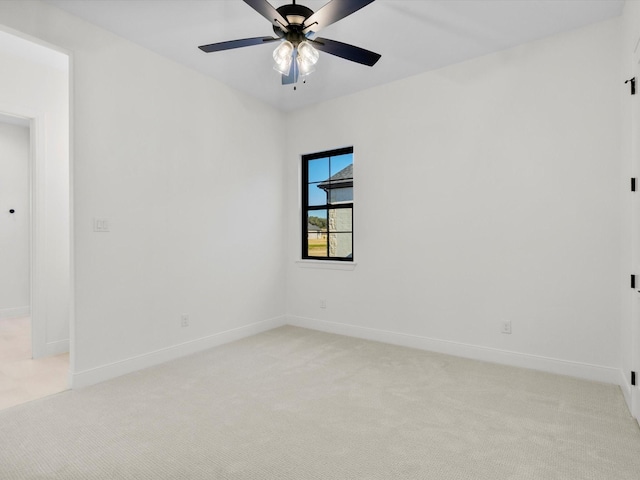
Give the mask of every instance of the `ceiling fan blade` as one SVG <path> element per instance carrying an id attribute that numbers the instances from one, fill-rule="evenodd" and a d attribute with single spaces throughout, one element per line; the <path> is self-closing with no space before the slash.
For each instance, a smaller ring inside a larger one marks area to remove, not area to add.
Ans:
<path id="1" fill-rule="evenodd" d="M 243 0 L 244 2 L 273 24 L 279 25 L 282 30 L 288 32 L 287 26 L 289 22 L 266 0 Z"/>
<path id="2" fill-rule="evenodd" d="M 280 40 L 279 38 L 267 37 L 256 37 L 252 38 L 249 38 L 237 40 L 221 42 L 207 45 L 199 46 L 198 48 L 207 53 L 239 48 L 244 47 L 269 43 Z"/>
<path id="3" fill-rule="evenodd" d="M 309 40 L 316 49 L 335 56 L 358 63 L 369 66 L 374 66 L 381 57 L 380 54 L 348 44 L 320 37 L 313 40 Z"/>
<path id="4" fill-rule="evenodd" d="M 317 32 L 321 29 L 326 27 L 344 18 L 369 4 L 375 0 L 332 0 L 306 19 L 304 23 L 305 27 L 303 31 L 305 34 L 310 31 Z"/>

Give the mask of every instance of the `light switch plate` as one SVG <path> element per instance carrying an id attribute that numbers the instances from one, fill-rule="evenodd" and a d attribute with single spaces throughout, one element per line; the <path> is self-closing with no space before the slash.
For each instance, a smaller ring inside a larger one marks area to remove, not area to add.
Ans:
<path id="1" fill-rule="evenodd" d="M 109 223 L 108 219 L 100 218 L 94 218 L 94 232 L 109 232 Z"/>

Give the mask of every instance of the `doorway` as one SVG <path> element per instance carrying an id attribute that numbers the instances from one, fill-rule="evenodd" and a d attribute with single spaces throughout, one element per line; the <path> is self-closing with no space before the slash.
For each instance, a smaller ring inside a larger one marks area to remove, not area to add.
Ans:
<path id="1" fill-rule="evenodd" d="M 0 154 L 4 149 L 12 155 L 0 155 L 0 249 L 5 250 L 5 254 L 0 253 L 0 321 L 0 409 L 67 389 L 70 375 L 71 271 L 71 223 L 69 137 L 69 56 L 36 40 L 25 38 L 0 26 L 0 68 L 12 74 L 0 76 Z"/>

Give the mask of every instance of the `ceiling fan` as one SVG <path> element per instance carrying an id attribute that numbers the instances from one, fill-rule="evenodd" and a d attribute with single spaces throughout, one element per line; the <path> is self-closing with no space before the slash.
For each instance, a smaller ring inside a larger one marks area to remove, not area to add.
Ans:
<path id="1" fill-rule="evenodd" d="M 266 0 L 242 0 L 272 23 L 276 37 L 257 37 L 221 42 L 197 47 L 207 53 L 275 42 L 281 42 L 273 53 L 275 64 L 274 68 L 282 74 L 282 85 L 295 84 L 300 76 L 305 76 L 313 72 L 319 57 L 318 50 L 351 61 L 372 67 L 380 59 L 381 55 L 352 45 L 325 38 L 312 38 L 320 30 L 346 17 L 374 1 L 375 0 L 332 0 L 314 13 L 310 8 L 297 4 L 295 0 L 291 3 L 275 8 Z"/>

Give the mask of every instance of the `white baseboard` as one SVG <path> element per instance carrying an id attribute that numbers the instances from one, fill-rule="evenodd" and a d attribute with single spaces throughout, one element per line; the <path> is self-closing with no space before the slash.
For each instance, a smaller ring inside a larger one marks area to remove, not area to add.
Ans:
<path id="1" fill-rule="evenodd" d="M 630 380 L 626 375 L 622 374 L 622 382 L 624 382 L 624 387 L 621 383 L 621 389 L 623 392 L 625 400 L 628 406 L 632 416 L 635 418 L 640 426 L 640 391 L 638 390 L 638 386 L 633 386 L 630 384 Z"/>
<path id="2" fill-rule="evenodd" d="M 0 309 L 0 319 L 7 319 L 25 317 L 30 316 L 30 310 L 31 312 L 30 306 L 22 306 L 24 307 L 19 307 Z"/>
<path id="3" fill-rule="evenodd" d="M 287 316 L 287 324 L 321 331 L 430 351 L 476 360 L 530 369 L 606 383 L 620 385 L 621 375 L 620 369 L 539 356 L 431 338 L 352 325 L 294 316 Z"/>
<path id="4" fill-rule="evenodd" d="M 254 323 L 169 347 L 108 364 L 82 371 L 70 373 L 70 384 L 73 389 L 81 388 L 169 361 L 250 336 L 285 325 L 285 317 L 281 316 Z"/>
<path id="5" fill-rule="evenodd" d="M 632 387 L 630 383 L 630 379 L 626 376 L 622 370 L 620 370 L 618 385 L 619 385 L 624 397 L 625 401 L 630 412 L 633 417 L 634 411 L 633 401 L 632 394 Z"/>
<path id="6" fill-rule="evenodd" d="M 75 389 L 91 385 L 139 370 L 247 337 L 288 324 L 294 326 L 424 350 L 477 360 L 542 371 L 611 384 L 619 385 L 632 412 L 640 412 L 640 400 L 633 409 L 631 403 L 631 386 L 620 369 L 527 354 L 389 331 L 295 316 L 281 316 L 240 327 L 98 367 L 79 372 L 70 372 L 70 386 Z"/>

